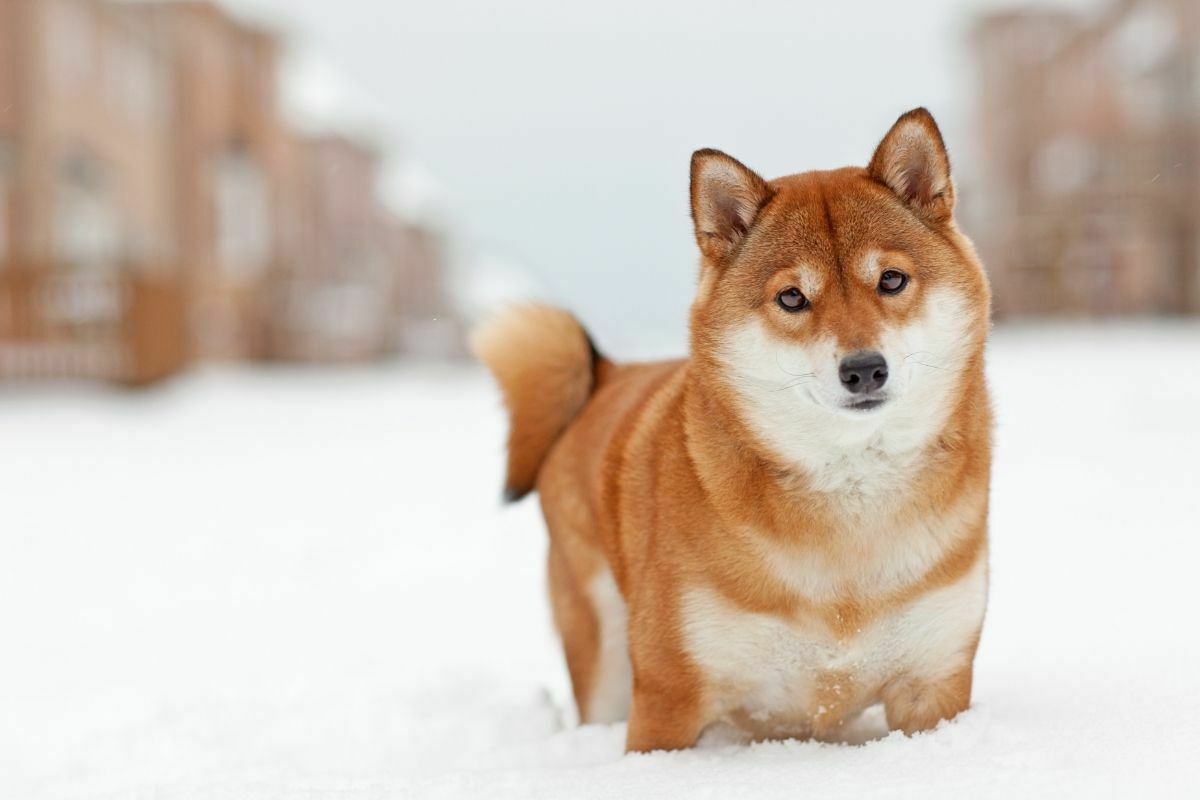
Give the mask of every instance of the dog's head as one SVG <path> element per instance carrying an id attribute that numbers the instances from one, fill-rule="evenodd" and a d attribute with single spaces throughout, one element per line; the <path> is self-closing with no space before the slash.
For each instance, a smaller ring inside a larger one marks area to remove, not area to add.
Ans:
<path id="1" fill-rule="evenodd" d="M 987 327 L 989 296 L 985 276 L 969 241 L 957 231 L 954 220 L 955 197 L 945 145 L 933 117 L 922 108 L 903 115 L 885 136 L 867 167 L 793 175 L 768 182 L 730 156 L 715 150 L 698 150 L 691 163 L 691 195 L 695 234 L 702 254 L 700 286 L 692 311 L 692 351 L 738 399 L 738 405 L 765 438 L 791 427 L 801 434 L 817 429 L 849 443 L 892 427 L 898 439 L 919 437 L 948 409 L 964 372 L 979 365 Z"/>

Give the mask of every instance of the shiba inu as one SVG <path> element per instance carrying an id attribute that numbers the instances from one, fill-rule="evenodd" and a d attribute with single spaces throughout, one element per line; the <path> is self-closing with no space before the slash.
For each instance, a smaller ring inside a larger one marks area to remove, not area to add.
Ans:
<path id="1" fill-rule="evenodd" d="M 601 356 L 571 314 L 538 305 L 511 310 L 483 326 L 473 338 L 476 351 L 497 377 L 511 416 L 506 491 L 511 500 L 537 489 L 550 534 L 548 584 L 580 717 L 585 722 L 628 720 L 628 751 L 689 748 L 709 726 L 732 726 L 750 738 L 837 737 L 839 728 L 870 706 L 882 703 L 890 729 L 921 732 L 967 708 L 987 593 L 987 531 L 992 419 L 983 371 L 990 302 L 984 269 L 954 219 L 955 195 L 945 143 L 931 114 L 918 108 L 898 118 L 865 167 L 803 173 L 768 181 L 719 150 L 699 150 L 691 161 L 691 203 L 701 271 L 690 317 L 690 357 L 680 362 L 622 365 Z"/>

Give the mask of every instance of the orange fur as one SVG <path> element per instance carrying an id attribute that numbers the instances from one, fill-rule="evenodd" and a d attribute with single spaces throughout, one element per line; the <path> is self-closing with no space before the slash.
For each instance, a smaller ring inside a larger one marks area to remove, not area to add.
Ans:
<path id="1" fill-rule="evenodd" d="M 471 338 L 472 350 L 491 370 L 499 382 L 511 420 L 508 448 L 506 497 L 517 500 L 533 488 L 538 470 L 550 447 L 587 402 L 593 384 L 594 360 L 593 348 L 587 334 L 574 317 L 567 312 L 543 306 L 527 305 L 514 307 L 496 316 L 474 331 Z"/>
<path id="2" fill-rule="evenodd" d="M 891 727 L 908 732 L 926 729 L 967 707 L 986 591 L 987 518 L 991 418 L 982 365 L 990 305 L 986 278 L 970 243 L 955 227 L 948 157 L 932 116 L 919 109 L 900 118 L 866 168 L 807 173 L 766 182 L 724 153 L 698 151 L 692 164 L 692 199 L 702 276 L 691 314 L 691 355 L 687 361 L 623 365 L 586 359 L 586 338 L 570 317 L 543 309 L 518 311 L 485 336 L 480 351 L 499 379 L 513 416 L 508 487 L 522 489 L 535 479 L 551 538 L 551 594 L 582 721 L 629 716 L 627 748 L 641 750 L 690 747 L 709 725 L 725 721 L 756 737 L 829 736 L 867 706 L 882 702 Z M 881 410 L 860 416 L 829 404 L 841 386 L 827 377 L 846 354 L 895 346 L 894 383 Z M 796 314 L 780 309 L 776 297 L 793 285 L 812 295 L 811 306 Z M 903 293 L 884 296 L 877 284 L 884 269 L 900 270 L 911 278 Z M 632 672 L 626 696 L 613 689 L 626 667 L 611 642 L 618 633 L 626 640 Z M 805 358 L 812 374 L 791 372 L 782 359 Z M 914 341 L 942 351 L 902 353 Z M 610 575 L 620 598 L 606 592 Z"/>

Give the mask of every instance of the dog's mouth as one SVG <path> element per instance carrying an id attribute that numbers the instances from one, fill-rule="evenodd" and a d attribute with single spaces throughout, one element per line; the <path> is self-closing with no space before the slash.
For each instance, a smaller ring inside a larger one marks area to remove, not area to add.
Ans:
<path id="1" fill-rule="evenodd" d="M 879 408 L 885 404 L 887 400 L 886 396 L 874 397 L 858 399 L 843 404 L 843 408 L 851 411 L 860 412 L 868 412 Z"/>
<path id="2" fill-rule="evenodd" d="M 866 397 L 855 397 L 841 402 L 835 401 L 830 402 L 818 397 L 817 393 L 813 391 L 811 387 L 805 387 L 805 392 L 813 403 L 834 412 L 848 412 L 852 414 L 866 414 L 882 407 L 892 398 L 888 392 L 878 392 Z"/>

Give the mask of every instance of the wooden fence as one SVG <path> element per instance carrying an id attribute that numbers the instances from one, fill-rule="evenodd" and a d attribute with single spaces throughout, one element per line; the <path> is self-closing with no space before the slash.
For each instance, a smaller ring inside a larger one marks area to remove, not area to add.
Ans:
<path id="1" fill-rule="evenodd" d="M 185 288 L 180 279 L 127 269 L 102 273 L 80 270 L 0 264 L 0 382 L 69 378 L 102 380 L 132 386 L 151 385 L 180 371 L 189 362 L 189 310 Z"/>

